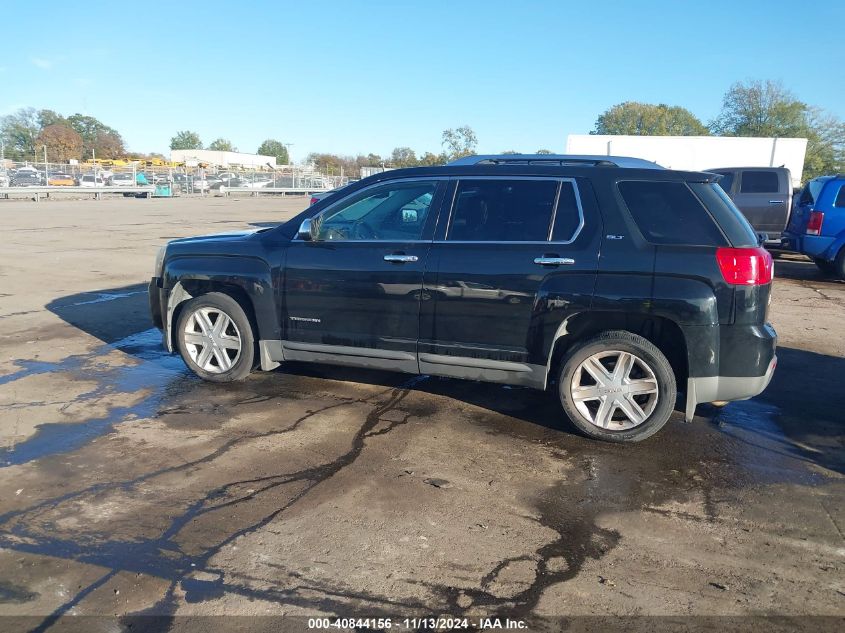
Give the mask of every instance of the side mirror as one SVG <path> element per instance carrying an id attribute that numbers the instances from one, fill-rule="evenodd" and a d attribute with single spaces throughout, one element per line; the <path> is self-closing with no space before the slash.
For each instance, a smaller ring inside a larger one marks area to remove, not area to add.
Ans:
<path id="1" fill-rule="evenodd" d="M 315 229 L 313 226 L 312 219 L 306 218 L 301 224 L 298 230 L 297 235 L 297 239 L 305 241 L 313 241 L 316 236 L 314 235 Z"/>

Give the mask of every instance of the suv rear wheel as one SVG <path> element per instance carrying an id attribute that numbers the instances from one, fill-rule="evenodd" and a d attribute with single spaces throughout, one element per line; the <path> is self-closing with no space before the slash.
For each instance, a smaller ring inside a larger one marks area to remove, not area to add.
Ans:
<path id="1" fill-rule="evenodd" d="M 574 346 L 562 365 L 558 383 L 559 395 L 564 410 L 577 428 L 590 437 L 616 442 L 636 442 L 648 438 L 664 426 L 673 411 L 677 394 L 676 380 L 671 366 L 663 353 L 647 339 L 627 331 L 608 331 Z"/>
<path id="2" fill-rule="evenodd" d="M 814 258 L 814 262 L 821 272 L 825 275 L 833 275 L 835 272 L 835 265 L 832 263 L 820 258 Z"/>
<path id="3" fill-rule="evenodd" d="M 179 352 L 190 369 L 202 379 L 214 382 L 229 382 L 243 379 L 250 373 L 254 365 L 255 353 L 255 341 L 250 321 L 240 304 L 228 295 L 214 292 L 193 298 L 185 304 L 180 314 L 177 325 Z"/>

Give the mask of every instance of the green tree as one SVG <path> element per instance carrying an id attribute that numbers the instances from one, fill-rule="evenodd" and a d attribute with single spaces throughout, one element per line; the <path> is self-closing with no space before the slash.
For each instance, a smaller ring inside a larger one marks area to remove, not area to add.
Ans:
<path id="1" fill-rule="evenodd" d="M 67 119 L 55 111 L 47 109 L 43 109 L 38 112 L 38 124 L 42 130 L 47 127 L 53 125 L 60 125 L 69 126 Z"/>
<path id="2" fill-rule="evenodd" d="M 83 149 L 82 156 L 86 158 L 90 157 L 92 150 L 97 153 L 97 157 L 108 158 L 118 158 L 125 150 L 121 135 L 114 129 L 91 116 L 77 113 L 67 117 L 67 124 L 83 138 Z"/>
<path id="3" fill-rule="evenodd" d="M 210 143 L 208 147 L 209 150 L 217 151 L 236 152 L 237 150 L 229 140 L 222 138 L 218 138 Z"/>
<path id="4" fill-rule="evenodd" d="M 289 153 L 287 147 L 280 141 L 273 139 L 266 139 L 259 147 L 257 151 L 258 155 L 273 156 L 276 158 L 276 163 L 280 165 L 286 165 L 290 163 Z"/>
<path id="5" fill-rule="evenodd" d="M 802 102 L 779 82 L 755 80 L 733 84 L 724 97 L 721 112 L 711 124 L 711 129 L 716 133 L 731 136 L 778 137 L 808 138 L 803 176 L 806 181 L 820 175 L 842 171 L 845 167 L 845 124 L 838 118 L 820 109 Z"/>
<path id="6" fill-rule="evenodd" d="M 0 119 L 0 135 L 5 146 L 5 157 L 13 160 L 33 160 L 36 145 L 35 141 L 40 131 L 37 114 L 34 108 L 22 108 L 15 112 Z"/>
<path id="7" fill-rule="evenodd" d="M 177 132 L 175 136 L 171 138 L 170 145 L 170 150 L 180 150 L 203 149 L 203 145 L 199 136 L 196 132 L 186 130 Z"/>
<path id="8" fill-rule="evenodd" d="M 419 158 L 418 163 L 419 166 L 435 166 L 442 165 L 448 162 L 448 157 L 444 154 L 435 154 L 431 152 L 427 152 Z"/>
<path id="9" fill-rule="evenodd" d="M 542 155 L 548 155 L 552 154 L 552 151 L 547 149 L 539 149 L 534 153 Z"/>
<path id="10" fill-rule="evenodd" d="M 443 131 L 442 136 L 442 144 L 446 149 L 446 153 L 450 160 L 474 154 L 478 143 L 477 137 L 474 131 L 467 124 L 456 129 L 448 129 Z"/>
<path id="11" fill-rule="evenodd" d="M 80 159 L 83 149 L 83 139 L 78 133 L 67 125 L 53 124 L 43 128 L 36 139 L 36 149 L 46 146 L 48 162 L 66 162 L 70 159 Z"/>
<path id="12" fill-rule="evenodd" d="M 669 106 L 665 104 L 649 104 L 629 101 L 615 105 L 606 111 L 597 118 L 592 134 L 611 135 L 670 135 L 677 136 L 709 134 L 708 128 L 688 110 L 679 106 Z"/>
<path id="13" fill-rule="evenodd" d="M 417 165 L 418 161 L 414 150 L 408 147 L 396 147 L 392 152 L 390 161 L 393 166 L 398 167 L 412 167 Z"/>

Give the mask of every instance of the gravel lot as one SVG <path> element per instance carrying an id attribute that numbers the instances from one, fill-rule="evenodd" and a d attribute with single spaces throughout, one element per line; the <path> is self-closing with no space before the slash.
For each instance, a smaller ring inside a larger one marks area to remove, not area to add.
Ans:
<path id="1" fill-rule="evenodd" d="M 0 628 L 48 628 L 62 615 L 231 615 L 510 616 L 542 629 L 546 616 L 611 615 L 638 616 L 802 616 L 792 624 L 837 629 L 845 616 L 845 449 L 845 284 L 823 279 L 811 263 L 793 255 L 777 258 L 772 318 L 780 335 L 779 368 L 763 396 L 718 410 L 702 406 L 692 425 L 678 411 L 662 433 L 641 445 L 624 447 L 593 442 L 574 435 L 552 397 L 528 390 L 434 378 L 292 364 L 233 385 L 208 385 L 190 376 L 179 358 L 165 355 L 149 320 L 146 287 L 157 248 L 170 238 L 266 225 L 290 217 L 307 203 L 303 198 L 0 201 L 3 234 L 0 273 L 0 613 Z M 190 619 L 176 618 L 163 628 L 178 628 Z"/>

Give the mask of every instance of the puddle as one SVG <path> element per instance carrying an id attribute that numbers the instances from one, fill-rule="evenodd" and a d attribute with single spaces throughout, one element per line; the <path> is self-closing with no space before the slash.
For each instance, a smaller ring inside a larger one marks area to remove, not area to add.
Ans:
<path id="1" fill-rule="evenodd" d="M 11 447 L 0 450 L 0 468 L 27 463 L 45 456 L 76 450 L 93 439 L 109 432 L 115 424 L 135 419 L 149 418 L 156 414 L 166 387 L 176 379 L 189 377 L 189 372 L 179 356 L 168 354 L 162 345 L 160 330 L 152 329 L 131 335 L 114 343 L 103 345 L 88 354 L 72 356 L 57 362 L 18 361 L 19 371 L 0 378 L 0 386 L 34 375 L 54 373 L 75 374 L 87 381 L 94 380 L 98 383 L 95 389 L 77 396 L 76 401 L 96 401 L 107 395 L 147 393 L 140 401 L 132 405 L 112 407 L 105 416 L 79 422 L 47 422 L 38 425 L 33 436 Z M 115 350 L 122 351 L 141 362 L 134 365 L 115 365 L 96 361 Z"/>

